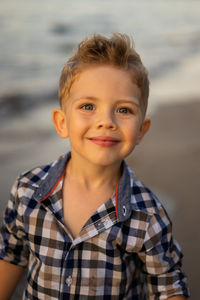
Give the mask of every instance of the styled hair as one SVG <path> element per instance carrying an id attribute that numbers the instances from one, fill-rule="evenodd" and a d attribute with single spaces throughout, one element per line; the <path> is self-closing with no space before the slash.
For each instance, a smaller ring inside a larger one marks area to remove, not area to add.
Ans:
<path id="1" fill-rule="evenodd" d="M 107 65 L 113 66 L 125 70 L 130 71 L 133 75 L 133 79 L 139 88 L 141 92 L 141 106 L 143 114 L 145 115 L 148 103 L 149 89 L 149 83 L 148 74 L 146 69 L 143 64 L 139 55 L 135 50 L 133 39 L 125 34 L 115 33 L 109 38 L 105 37 L 101 35 L 96 34 L 89 38 L 84 39 L 78 46 L 76 51 L 72 57 L 68 59 L 61 73 L 59 84 L 59 94 L 58 94 L 61 107 L 64 105 L 64 99 L 69 95 L 71 86 L 81 72 L 88 67 L 92 66 Z"/>

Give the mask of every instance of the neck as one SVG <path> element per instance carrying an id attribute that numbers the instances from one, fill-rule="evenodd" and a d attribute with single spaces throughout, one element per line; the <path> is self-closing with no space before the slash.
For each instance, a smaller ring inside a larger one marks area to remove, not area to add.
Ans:
<path id="1" fill-rule="evenodd" d="M 75 180 L 79 185 L 79 186 L 83 187 L 88 190 L 95 190 L 102 187 L 103 186 L 109 186 L 115 188 L 116 184 L 118 181 L 121 175 L 121 168 L 120 170 L 121 162 L 117 164 L 116 164 L 108 166 L 95 165 L 91 164 L 87 164 L 87 166 L 79 164 L 77 166 L 76 161 L 74 161 L 72 157 L 67 166 L 67 177 L 71 179 L 73 181 Z"/>

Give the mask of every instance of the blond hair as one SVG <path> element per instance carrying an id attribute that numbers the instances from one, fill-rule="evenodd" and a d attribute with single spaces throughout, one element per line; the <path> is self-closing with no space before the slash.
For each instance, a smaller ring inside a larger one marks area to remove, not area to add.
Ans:
<path id="1" fill-rule="evenodd" d="M 134 74 L 134 81 L 140 89 L 141 93 L 141 107 L 144 115 L 145 115 L 148 103 L 149 89 L 149 82 L 147 70 L 144 66 L 138 53 L 135 51 L 133 39 L 125 34 L 115 33 L 109 38 L 96 34 L 89 38 L 84 39 L 78 46 L 77 50 L 72 57 L 68 59 L 61 73 L 59 84 L 59 99 L 61 107 L 64 105 L 64 99 L 69 95 L 71 87 L 74 81 L 81 72 L 86 68 L 90 66 L 108 65 L 112 66 L 129 71 Z"/>

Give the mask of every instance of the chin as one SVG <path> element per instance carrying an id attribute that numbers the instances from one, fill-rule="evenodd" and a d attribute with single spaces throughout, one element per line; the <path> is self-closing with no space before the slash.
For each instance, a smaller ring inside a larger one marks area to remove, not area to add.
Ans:
<path id="1" fill-rule="evenodd" d="M 91 161 L 92 162 L 96 165 L 103 166 L 101 167 L 106 167 L 118 164 L 121 164 L 121 161 L 124 159 L 119 157 L 115 159 L 114 160 L 112 156 L 110 159 L 107 155 L 106 157 L 101 157 L 97 158 L 97 156 L 95 160 Z"/>

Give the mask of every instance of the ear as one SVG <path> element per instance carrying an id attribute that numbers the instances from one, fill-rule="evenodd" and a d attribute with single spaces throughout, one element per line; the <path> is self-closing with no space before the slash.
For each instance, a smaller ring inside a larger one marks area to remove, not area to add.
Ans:
<path id="1" fill-rule="evenodd" d="M 144 119 L 143 123 L 142 124 L 138 135 L 137 144 L 139 144 L 143 138 L 144 136 L 148 131 L 151 125 L 151 120 L 149 119 Z"/>
<path id="2" fill-rule="evenodd" d="M 52 113 L 52 120 L 58 134 L 61 138 L 67 138 L 68 136 L 68 131 L 66 119 L 66 116 L 63 110 L 59 109 L 54 109 Z"/>

